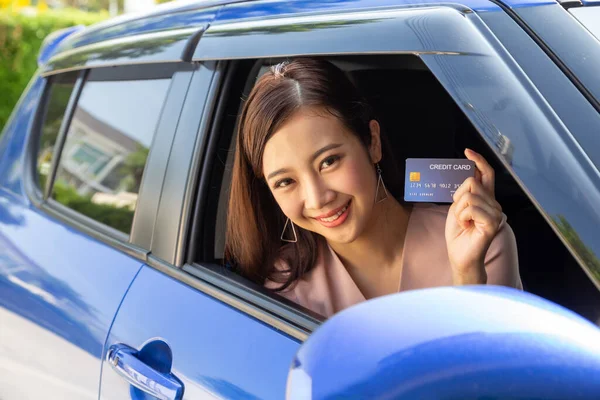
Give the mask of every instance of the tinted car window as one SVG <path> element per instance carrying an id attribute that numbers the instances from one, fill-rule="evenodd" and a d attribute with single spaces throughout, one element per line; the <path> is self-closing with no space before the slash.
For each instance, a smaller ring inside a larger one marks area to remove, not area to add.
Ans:
<path id="1" fill-rule="evenodd" d="M 55 76 L 50 83 L 46 113 L 41 130 L 41 136 L 38 149 L 37 160 L 37 179 L 39 187 L 43 190 L 46 183 L 47 176 L 50 170 L 54 148 L 62 121 L 72 92 L 77 78 L 77 73 L 68 73 Z"/>
<path id="2" fill-rule="evenodd" d="M 572 15 L 582 24 L 600 41 L 600 7 L 583 7 L 581 8 L 573 8 L 569 9 Z"/>
<path id="3" fill-rule="evenodd" d="M 150 146 L 169 85 L 170 79 L 154 79 L 133 81 L 90 81 L 85 84 L 68 131 L 51 196 L 55 200 L 70 208 L 95 220 L 125 233 L 129 234 L 142 178 Z"/>

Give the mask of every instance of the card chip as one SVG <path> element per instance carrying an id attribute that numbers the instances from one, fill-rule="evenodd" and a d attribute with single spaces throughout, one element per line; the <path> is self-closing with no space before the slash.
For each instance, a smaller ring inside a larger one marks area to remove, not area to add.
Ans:
<path id="1" fill-rule="evenodd" d="M 412 182 L 419 182 L 420 180 L 420 172 L 410 172 L 409 176 L 409 180 Z"/>

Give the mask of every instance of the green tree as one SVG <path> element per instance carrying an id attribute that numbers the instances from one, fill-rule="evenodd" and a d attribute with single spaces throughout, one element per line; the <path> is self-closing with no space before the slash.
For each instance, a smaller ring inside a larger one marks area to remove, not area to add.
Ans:
<path id="1" fill-rule="evenodd" d="M 596 254 L 585 244 L 576 231 L 563 215 L 559 215 L 555 218 L 556 226 L 566 240 L 572 247 L 587 267 L 597 280 L 600 280 L 600 260 Z"/>
<path id="2" fill-rule="evenodd" d="M 60 29 L 80 24 L 87 25 L 100 21 L 108 17 L 108 13 L 88 13 L 78 10 L 67 9 L 58 11 L 51 10 L 34 16 L 16 14 L 0 9 L 0 94 L 0 130 L 3 128 L 18 99 L 38 67 L 37 58 L 43 39 L 49 34 Z"/>
<path id="3" fill-rule="evenodd" d="M 123 165 L 121 166 L 120 171 L 124 176 L 127 181 L 125 186 L 127 191 L 135 193 L 139 193 L 140 186 L 143 173 L 149 153 L 149 149 L 138 144 L 138 149 L 127 156 Z"/>

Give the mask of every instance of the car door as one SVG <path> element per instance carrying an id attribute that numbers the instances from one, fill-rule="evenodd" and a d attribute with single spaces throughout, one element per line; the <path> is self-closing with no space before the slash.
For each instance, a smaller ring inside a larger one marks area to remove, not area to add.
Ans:
<path id="1" fill-rule="evenodd" d="M 152 179 L 142 180 L 145 169 L 160 162 L 159 150 L 148 156 L 152 141 L 157 140 L 163 108 L 183 97 L 179 87 L 186 89 L 190 79 L 174 75 L 175 68 L 148 68 L 143 72 L 125 67 L 117 68 L 82 69 L 69 72 L 51 71 L 35 80 L 5 131 L 0 195 L 0 399 L 97 399 L 99 389 L 101 365 L 106 337 L 122 298 L 142 266 L 148 250 L 130 232 L 143 228 L 134 219 L 153 224 L 156 208 L 152 209 Z M 147 201 L 139 196 L 145 190 Z"/>
<path id="2" fill-rule="evenodd" d="M 559 203 L 545 196 L 572 178 L 571 174 L 585 176 L 598 197 L 596 172 L 583 156 L 568 128 L 487 26 L 471 8 L 460 6 L 397 7 L 383 10 L 355 10 L 341 4 L 334 14 L 294 15 L 295 9 L 281 15 L 273 13 L 286 3 L 274 1 L 267 7 L 262 2 L 227 5 L 200 40 L 192 59 L 200 65 L 192 79 L 169 159 L 148 261 L 134 281 L 119 310 L 106 343 L 101 386 L 101 398 L 142 398 L 144 391 L 160 398 L 280 398 L 284 395 L 287 372 L 300 343 L 319 325 L 321 319 L 239 278 L 218 261 L 223 204 L 226 194 L 227 147 L 224 154 L 222 136 L 233 135 L 236 112 L 228 107 L 228 97 L 242 97 L 247 90 L 237 90 L 259 74 L 256 61 L 304 55 L 335 55 L 403 54 L 416 55 L 436 77 L 505 166 L 550 222 L 558 214 L 569 220 L 575 217 L 571 207 L 578 209 L 573 224 L 579 232 L 600 222 L 600 216 L 588 198 L 561 196 Z M 478 3 L 472 8 L 503 16 L 504 12 L 492 3 Z M 559 167 L 547 161 L 558 157 L 566 164 Z M 246 71 L 241 83 L 231 70 Z M 527 36 L 521 30 L 510 32 L 524 40 Z M 580 238 L 588 245 L 593 242 L 587 235 Z M 511 19 L 502 20 L 516 30 Z M 505 151 L 511 141 L 514 152 Z M 594 265 L 582 264 L 586 270 Z"/>
<path id="3" fill-rule="evenodd" d="M 178 236 L 178 220 L 183 215 L 181 208 L 182 196 L 187 184 L 187 179 L 196 141 L 202 141 L 214 108 L 215 97 L 221 84 L 222 71 L 215 62 L 203 64 L 194 72 L 177 129 L 168 165 L 155 228 L 152 239 L 153 252 L 149 257 L 149 264 L 143 267 L 120 308 L 106 345 L 107 359 L 103 366 L 101 398 L 109 399 L 141 396 L 139 388 L 155 393 L 164 393 L 167 398 L 181 398 L 174 395 L 185 389 L 185 398 L 279 398 L 285 389 L 285 381 L 292 357 L 307 334 L 306 330 L 295 327 L 278 317 L 265 312 L 259 307 L 237 299 L 231 293 L 173 267 L 174 249 L 169 246 Z"/>

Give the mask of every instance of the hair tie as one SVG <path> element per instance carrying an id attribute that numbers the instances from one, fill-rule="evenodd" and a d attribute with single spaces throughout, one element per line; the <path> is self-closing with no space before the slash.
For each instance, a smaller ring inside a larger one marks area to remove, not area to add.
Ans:
<path id="1" fill-rule="evenodd" d="M 284 77 L 284 69 L 289 63 L 289 61 L 284 61 L 275 65 L 271 66 L 271 70 L 274 75 L 278 77 Z"/>

